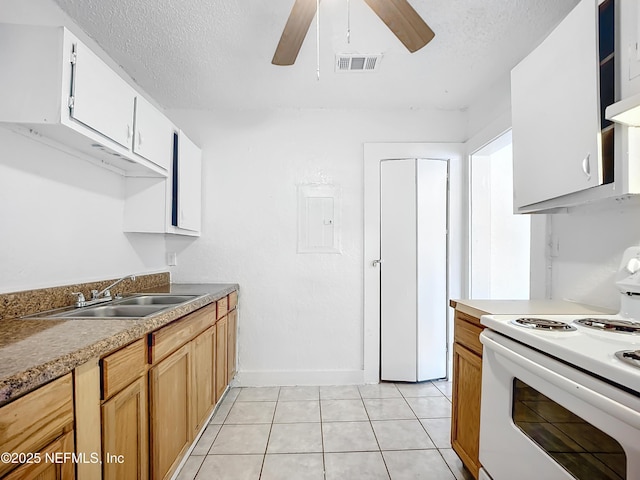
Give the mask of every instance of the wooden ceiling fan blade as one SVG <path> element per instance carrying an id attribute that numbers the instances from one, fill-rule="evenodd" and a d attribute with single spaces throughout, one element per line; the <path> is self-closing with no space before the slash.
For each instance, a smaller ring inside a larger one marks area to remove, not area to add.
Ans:
<path id="1" fill-rule="evenodd" d="M 272 64 L 277 65 L 293 65 L 312 21 L 316 13 L 317 5 L 317 0 L 295 0 L 295 1 L 272 60 Z"/>
<path id="2" fill-rule="evenodd" d="M 415 52 L 431 41 L 435 35 L 431 29 L 408 2 L 407 0 L 364 0 L 376 14 L 388 27 L 405 46 L 411 52 Z"/>

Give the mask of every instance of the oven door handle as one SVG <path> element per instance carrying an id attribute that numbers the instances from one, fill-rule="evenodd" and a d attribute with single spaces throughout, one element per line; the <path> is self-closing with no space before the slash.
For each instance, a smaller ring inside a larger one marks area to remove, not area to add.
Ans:
<path id="1" fill-rule="evenodd" d="M 494 351 L 509 360 L 517 364 L 528 371 L 542 377 L 546 381 L 565 391 L 569 392 L 574 396 L 627 424 L 631 425 L 636 429 L 640 429 L 640 413 L 607 397 L 561 375 L 519 354 L 495 341 L 483 332 L 481 335 L 483 345 L 487 348 Z"/>

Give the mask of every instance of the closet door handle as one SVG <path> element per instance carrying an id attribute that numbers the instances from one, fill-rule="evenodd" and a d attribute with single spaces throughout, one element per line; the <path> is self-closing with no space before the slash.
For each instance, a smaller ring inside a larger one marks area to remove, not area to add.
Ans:
<path id="1" fill-rule="evenodd" d="M 582 164 L 582 168 L 583 172 L 587 178 L 587 182 L 591 179 L 590 158 L 590 154 L 586 154 L 588 155 L 583 159 Z"/>

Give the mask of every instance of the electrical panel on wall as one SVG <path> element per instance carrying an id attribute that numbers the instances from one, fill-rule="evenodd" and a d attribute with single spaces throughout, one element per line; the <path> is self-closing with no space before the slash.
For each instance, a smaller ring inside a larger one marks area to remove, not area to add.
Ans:
<path id="1" fill-rule="evenodd" d="M 340 221 L 341 201 L 340 188 L 333 185 L 321 184 L 298 185 L 298 253 L 341 253 L 340 244 L 340 234 L 341 228 Z"/>

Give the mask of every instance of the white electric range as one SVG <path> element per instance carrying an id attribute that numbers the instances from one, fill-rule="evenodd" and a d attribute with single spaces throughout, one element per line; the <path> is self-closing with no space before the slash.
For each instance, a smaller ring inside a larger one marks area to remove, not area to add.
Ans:
<path id="1" fill-rule="evenodd" d="M 480 448 L 481 477 L 495 480 L 572 479 L 589 480 L 593 479 L 640 480 L 640 246 L 625 250 L 615 282 L 621 292 L 620 314 L 591 316 L 555 315 L 519 316 L 515 315 L 485 315 L 480 322 L 487 327 L 480 336 L 484 347 L 483 360 Z"/>

